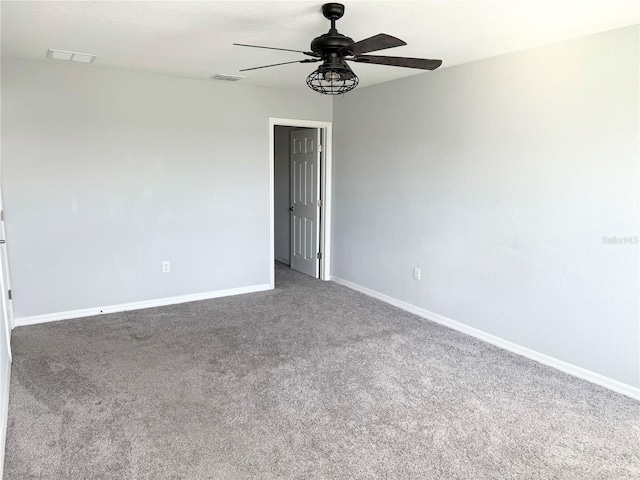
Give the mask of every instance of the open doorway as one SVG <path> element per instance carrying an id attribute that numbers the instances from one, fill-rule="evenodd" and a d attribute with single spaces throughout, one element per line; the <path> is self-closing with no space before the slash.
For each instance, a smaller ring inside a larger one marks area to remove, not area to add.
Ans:
<path id="1" fill-rule="evenodd" d="M 290 165 L 291 147 L 290 134 L 300 127 L 276 125 L 274 133 L 274 222 L 275 260 L 291 267 L 291 210 L 292 206 Z M 299 129 L 308 131 L 314 129 Z"/>
<path id="2" fill-rule="evenodd" d="M 288 265 L 292 268 L 315 278 L 330 280 L 330 236 L 331 200 L 331 123 L 301 120 L 269 118 L 270 138 L 271 208 L 271 284 L 275 287 L 275 261 Z"/>

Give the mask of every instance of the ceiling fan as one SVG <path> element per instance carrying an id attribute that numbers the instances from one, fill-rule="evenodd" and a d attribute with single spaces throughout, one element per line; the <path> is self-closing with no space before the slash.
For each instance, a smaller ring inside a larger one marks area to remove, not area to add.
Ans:
<path id="1" fill-rule="evenodd" d="M 233 43 L 239 46 L 277 50 L 301 53 L 311 58 L 244 69 L 239 71 L 246 71 L 282 65 L 297 63 L 308 63 L 323 62 L 320 66 L 307 77 L 307 86 L 320 93 L 334 95 L 345 93 L 355 88 L 358 84 L 358 78 L 348 65 L 347 61 L 362 63 L 403 67 L 427 70 L 434 70 L 442 64 L 441 60 L 415 58 L 365 55 L 370 52 L 406 45 L 404 41 L 383 33 L 355 42 L 350 38 L 339 33 L 335 27 L 336 21 L 344 15 L 345 6 L 338 3 L 327 3 L 322 6 L 322 14 L 332 22 L 329 32 L 316 38 L 311 42 L 310 51 L 304 51 L 254 45 Z"/>

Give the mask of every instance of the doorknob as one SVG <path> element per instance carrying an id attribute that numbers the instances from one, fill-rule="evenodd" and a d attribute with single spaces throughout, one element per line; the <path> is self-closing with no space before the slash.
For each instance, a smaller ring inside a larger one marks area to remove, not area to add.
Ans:
<path id="1" fill-rule="evenodd" d="M 294 207 L 293 206 L 288 209 L 293 212 L 294 211 Z"/>

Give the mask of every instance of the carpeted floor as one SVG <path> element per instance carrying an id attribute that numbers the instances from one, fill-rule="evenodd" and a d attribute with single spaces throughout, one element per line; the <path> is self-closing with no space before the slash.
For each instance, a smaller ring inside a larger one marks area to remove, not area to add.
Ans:
<path id="1" fill-rule="evenodd" d="M 5 479 L 392 479 L 640 479 L 640 403 L 419 318 L 338 285 L 314 280 L 278 265 L 275 291 L 19 328 L 13 332 L 13 362 L 5 468 Z"/>

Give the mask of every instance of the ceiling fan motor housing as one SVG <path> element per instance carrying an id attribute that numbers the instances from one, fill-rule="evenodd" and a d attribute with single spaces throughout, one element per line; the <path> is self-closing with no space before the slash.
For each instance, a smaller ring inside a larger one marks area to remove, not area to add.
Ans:
<path id="1" fill-rule="evenodd" d="M 330 56 L 332 53 L 337 54 L 338 50 L 345 49 L 354 43 L 354 42 L 351 38 L 341 34 L 334 29 L 331 29 L 328 34 L 324 34 L 314 39 L 311 43 L 311 51 L 320 55 L 324 58 Z M 349 53 L 347 50 L 343 50 L 343 55 Z"/>

